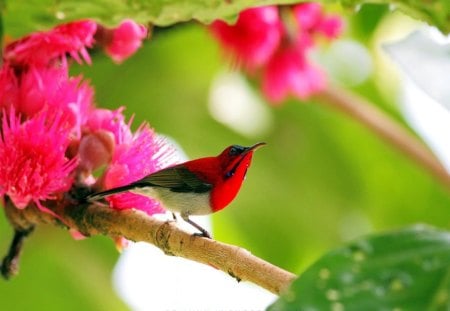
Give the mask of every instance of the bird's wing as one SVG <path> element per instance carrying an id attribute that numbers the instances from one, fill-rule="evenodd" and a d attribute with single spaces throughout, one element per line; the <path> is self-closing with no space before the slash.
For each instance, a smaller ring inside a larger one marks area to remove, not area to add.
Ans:
<path id="1" fill-rule="evenodd" d="M 190 171 L 185 167 L 181 165 L 178 165 L 164 169 L 163 169 L 148 176 L 140 180 L 135 183 L 137 185 L 149 185 L 157 187 L 169 188 L 172 192 L 188 192 L 201 193 L 210 191 L 212 187 L 212 184 L 203 181 L 198 178 L 195 174 Z"/>

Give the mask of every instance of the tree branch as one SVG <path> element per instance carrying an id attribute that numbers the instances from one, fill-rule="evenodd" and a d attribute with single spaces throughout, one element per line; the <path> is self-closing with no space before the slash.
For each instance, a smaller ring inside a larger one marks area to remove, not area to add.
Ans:
<path id="1" fill-rule="evenodd" d="M 23 243 L 26 238 L 33 230 L 35 226 L 32 226 L 27 229 L 19 230 L 14 230 L 14 236 L 8 251 L 1 263 L 0 268 L 0 272 L 2 276 L 6 279 L 8 279 L 17 274 L 19 269 L 19 264 L 20 256 L 22 252 Z"/>
<path id="2" fill-rule="evenodd" d="M 331 85 L 316 97 L 323 103 L 342 111 L 358 121 L 367 127 L 380 137 L 395 147 L 426 170 L 450 190 L 450 175 L 439 160 L 421 140 L 408 131 L 380 109 L 363 98 L 344 89 Z"/>
<path id="3" fill-rule="evenodd" d="M 58 213 L 68 226 L 79 231 L 87 236 L 101 234 L 113 237 L 122 236 L 133 241 L 143 241 L 153 244 L 163 250 L 165 254 L 182 257 L 212 266 L 234 277 L 238 280 L 250 281 L 276 294 L 285 291 L 296 276 L 253 255 L 245 249 L 210 239 L 195 236 L 177 227 L 175 222 L 161 221 L 149 216 L 142 212 L 134 210 L 117 211 L 99 204 L 85 205 L 74 205 L 68 204 L 59 208 Z M 6 215 L 16 230 L 23 230 L 33 225 L 46 224 L 61 225 L 60 221 L 49 214 L 40 212 L 36 207 L 30 206 L 22 210 L 17 209 L 13 204 L 7 202 L 5 208 Z"/>

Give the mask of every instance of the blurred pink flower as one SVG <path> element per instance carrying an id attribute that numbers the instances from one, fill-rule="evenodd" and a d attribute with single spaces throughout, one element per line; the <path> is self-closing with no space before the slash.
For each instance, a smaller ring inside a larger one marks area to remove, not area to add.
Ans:
<path id="1" fill-rule="evenodd" d="M 10 44 L 5 48 L 4 55 L 5 61 L 9 62 L 16 66 L 25 66 L 29 65 L 46 66 L 56 59 L 64 58 L 67 53 L 78 62 L 81 63 L 83 59 L 88 64 L 92 63 L 85 47 L 92 47 L 97 26 L 96 22 L 89 20 L 83 20 L 57 26 L 53 29 L 46 32 L 36 32 Z"/>
<path id="2" fill-rule="evenodd" d="M 308 53 L 314 48 L 317 36 L 321 35 L 328 39 L 334 39 L 342 32 L 343 24 L 340 17 L 324 14 L 321 4 L 310 2 L 305 2 L 291 7 L 285 6 L 279 8 L 274 6 L 260 7 L 243 11 L 239 16 L 237 23 L 231 26 L 219 21 L 214 22 L 211 27 L 213 32 L 225 51 L 244 65 L 244 69 L 251 72 L 258 68 L 262 74 L 262 90 L 267 99 L 275 103 L 282 102 L 288 95 L 293 95 L 301 99 L 306 99 L 313 94 L 323 89 L 326 85 L 326 77 L 324 72 L 310 62 Z"/>
<path id="3" fill-rule="evenodd" d="M 320 3 L 312 2 L 305 2 L 294 6 L 293 9 L 293 13 L 298 23 L 299 31 L 303 33 L 308 33 L 312 35 L 319 33 L 323 34 L 326 38 L 331 39 L 337 38 L 341 34 L 343 30 L 343 22 L 341 18 L 337 15 L 326 15 Z"/>
<path id="4" fill-rule="evenodd" d="M 147 34 L 147 30 L 145 26 L 138 24 L 130 19 L 126 19 L 116 28 L 111 30 L 103 28 L 104 36 L 111 37 L 105 45 L 105 51 L 117 64 L 122 62 L 136 52 L 137 49 L 141 47 L 142 41 L 146 38 Z M 110 30 L 113 34 L 106 35 Z"/>
<path id="5" fill-rule="evenodd" d="M 219 20 L 212 23 L 210 27 L 213 34 L 219 41 L 222 47 L 233 59 L 239 66 L 242 65 L 246 70 L 251 70 L 266 63 L 278 46 L 281 38 L 281 24 L 277 6 L 268 6 L 249 9 L 241 12 L 235 25 L 229 25 L 224 22 Z"/>
<path id="6" fill-rule="evenodd" d="M 24 208 L 31 202 L 36 203 L 38 207 L 47 212 L 50 211 L 40 204 L 41 200 L 54 199 L 56 194 L 68 190 L 72 183 L 71 173 L 77 165 L 76 159 L 70 160 L 64 156 L 69 143 L 69 130 L 66 120 L 61 112 L 50 117 L 47 112 L 40 113 L 22 123 L 12 108 L 9 113 L 3 113 L 2 120 L 0 144 L 0 158 L 2 162 L 0 166 L 0 196 L 8 195 L 17 208 Z"/>
<path id="7" fill-rule="evenodd" d="M 122 141 L 116 146 L 112 160 L 104 176 L 104 188 L 109 189 L 115 187 L 122 186 L 140 179 L 151 173 L 159 170 L 171 163 L 174 151 L 164 140 L 156 135 L 153 130 L 146 125 L 142 125 L 134 135 L 131 140 Z M 135 208 L 144 211 L 150 215 L 164 211 L 160 204 L 155 200 L 139 195 L 130 192 L 111 196 L 107 198 L 113 208 L 118 209 L 124 209 Z"/>
<path id="8" fill-rule="evenodd" d="M 304 54 L 301 49 L 296 48 L 292 46 L 288 46 L 283 49 L 281 49 L 274 55 L 265 68 L 262 80 L 262 89 L 265 96 L 273 103 L 279 103 L 284 100 L 287 96 L 291 94 L 301 99 L 306 99 L 311 95 L 323 89 L 326 85 L 326 81 L 325 74 L 319 68 L 315 67 L 306 59 Z"/>

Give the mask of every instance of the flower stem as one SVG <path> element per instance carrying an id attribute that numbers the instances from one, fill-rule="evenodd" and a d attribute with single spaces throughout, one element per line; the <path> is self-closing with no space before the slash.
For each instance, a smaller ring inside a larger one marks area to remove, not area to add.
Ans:
<path id="1" fill-rule="evenodd" d="M 399 150 L 426 170 L 450 190 L 450 175 L 438 159 L 423 142 L 407 130 L 392 118 L 367 100 L 347 90 L 334 86 L 331 85 L 316 97 L 324 104 L 338 109 L 342 111 L 366 126 L 381 138 Z"/>

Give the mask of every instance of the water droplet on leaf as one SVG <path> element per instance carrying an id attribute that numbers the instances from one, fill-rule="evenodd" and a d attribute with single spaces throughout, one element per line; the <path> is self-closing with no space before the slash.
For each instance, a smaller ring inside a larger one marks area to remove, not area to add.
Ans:
<path id="1" fill-rule="evenodd" d="M 340 296 L 340 294 L 338 290 L 334 289 L 330 289 L 326 291 L 326 298 L 331 301 L 334 301 L 339 300 Z"/>
<path id="2" fill-rule="evenodd" d="M 373 251 L 373 248 L 371 244 L 366 241 L 362 240 L 361 240 L 349 246 L 349 248 L 351 252 L 351 256 L 353 260 L 357 262 L 361 262 L 365 260 Z"/>
<path id="3" fill-rule="evenodd" d="M 343 304 L 338 302 L 334 302 L 331 306 L 331 310 L 334 311 L 344 311 L 345 309 Z"/>
<path id="4" fill-rule="evenodd" d="M 329 269 L 325 268 L 322 268 L 319 272 L 319 277 L 324 280 L 329 279 L 331 273 Z"/>

